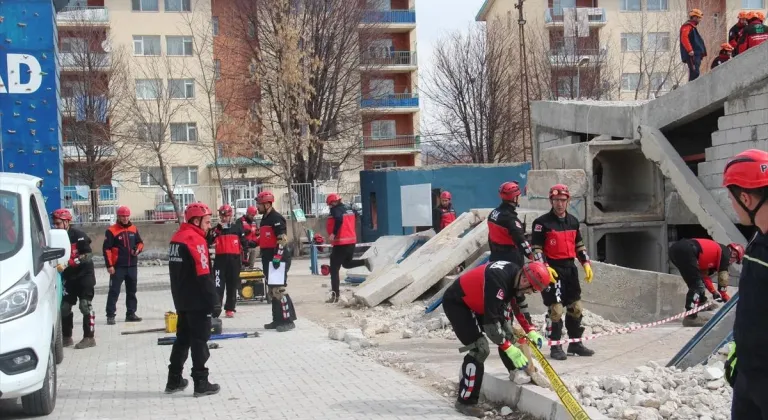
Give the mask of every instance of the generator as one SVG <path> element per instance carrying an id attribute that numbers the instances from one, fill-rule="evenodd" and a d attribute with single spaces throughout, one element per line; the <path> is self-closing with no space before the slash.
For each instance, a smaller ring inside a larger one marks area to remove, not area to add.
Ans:
<path id="1" fill-rule="evenodd" d="M 269 302 L 271 301 L 266 284 L 266 279 L 262 269 L 247 267 L 240 272 L 240 286 L 238 294 L 238 301 L 244 302 L 253 301 Z"/>

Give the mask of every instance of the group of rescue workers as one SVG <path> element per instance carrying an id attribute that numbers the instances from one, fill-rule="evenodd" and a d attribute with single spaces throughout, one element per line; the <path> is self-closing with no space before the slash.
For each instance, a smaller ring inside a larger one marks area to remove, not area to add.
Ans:
<path id="1" fill-rule="evenodd" d="M 764 25 L 765 13 L 761 11 L 751 10 L 741 10 L 738 15 L 738 22 L 730 28 L 728 35 L 728 42 L 722 43 L 717 57 L 712 60 L 711 70 L 751 48 L 758 46 L 768 38 L 768 26 Z M 698 26 L 704 17 L 703 12 L 699 9 L 692 9 L 689 13 L 689 19 L 680 27 L 680 49 L 682 62 L 686 64 L 689 70 L 689 82 L 699 77 L 702 59 L 707 56 L 706 46 L 703 38 L 699 32 Z"/>

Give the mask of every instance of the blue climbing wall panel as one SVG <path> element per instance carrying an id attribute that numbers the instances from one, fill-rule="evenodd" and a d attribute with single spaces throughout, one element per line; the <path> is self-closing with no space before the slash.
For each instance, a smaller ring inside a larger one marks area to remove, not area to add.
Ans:
<path id="1" fill-rule="evenodd" d="M 62 206 L 62 163 L 60 130 L 61 124 L 58 109 L 58 93 L 57 36 L 54 5 L 51 0 L 0 0 L 0 138 L 2 142 L 2 171 L 25 173 L 43 178 L 42 192 L 49 212 Z"/>

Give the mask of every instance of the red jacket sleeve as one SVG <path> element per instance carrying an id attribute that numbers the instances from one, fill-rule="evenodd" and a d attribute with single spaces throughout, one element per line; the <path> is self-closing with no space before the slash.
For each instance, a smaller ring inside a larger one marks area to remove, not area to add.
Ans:
<path id="1" fill-rule="evenodd" d="M 687 23 L 681 27 L 680 34 L 680 41 L 687 53 L 693 52 L 693 48 L 690 42 L 689 36 L 693 26 Z"/>

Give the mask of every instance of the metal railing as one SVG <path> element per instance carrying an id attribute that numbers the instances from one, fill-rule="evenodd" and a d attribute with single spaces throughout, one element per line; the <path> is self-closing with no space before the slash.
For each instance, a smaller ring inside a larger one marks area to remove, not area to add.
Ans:
<path id="1" fill-rule="evenodd" d="M 109 53 L 86 52 L 80 53 L 69 53 L 65 52 L 58 54 L 59 64 L 61 69 L 73 69 L 78 70 L 80 69 L 87 70 L 92 68 L 105 69 L 109 68 L 111 62 Z"/>
<path id="2" fill-rule="evenodd" d="M 391 51 L 379 54 L 367 52 L 364 53 L 361 58 L 361 63 L 364 65 L 392 66 L 413 66 L 417 65 L 417 55 L 416 51 Z"/>
<path id="3" fill-rule="evenodd" d="M 366 10 L 363 15 L 362 22 L 370 24 L 415 24 L 416 22 L 415 10 Z"/>
<path id="4" fill-rule="evenodd" d="M 600 64 L 605 58 L 606 51 L 602 49 L 570 49 L 563 48 L 550 50 L 549 54 L 550 62 L 554 65 L 571 67 L 572 66 L 577 66 L 580 64 L 590 66 Z"/>
<path id="5" fill-rule="evenodd" d="M 607 23 L 607 15 L 604 8 L 576 8 L 578 14 L 578 10 L 587 10 L 588 23 L 593 24 L 603 24 Z M 564 17 L 565 11 L 569 8 L 547 8 L 545 11 L 545 24 L 564 24 Z"/>
<path id="6" fill-rule="evenodd" d="M 62 24 L 97 23 L 109 23 L 109 17 L 108 8 L 101 6 L 71 6 L 65 8 L 56 15 L 56 19 L 57 23 Z"/>
<path id="7" fill-rule="evenodd" d="M 65 144 L 61 147 L 62 154 L 65 159 L 76 160 L 80 158 L 85 159 L 88 155 L 83 148 L 73 144 Z M 103 158 L 108 156 L 112 157 L 112 156 L 116 157 L 117 155 L 115 148 L 113 146 L 107 145 L 100 146 L 94 145 L 93 150 L 93 155 L 99 158 Z"/>
<path id="8" fill-rule="evenodd" d="M 362 136 L 361 141 L 361 146 L 364 151 L 371 151 L 397 149 L 398 150 L 418 150 L 420 147 L 420 136 L 416 135 L 395 135 L 397 136 L 385 137 Z"/>
<path id="9" fill-rule="evenodd" d="M 391 94 L 369 94 L 361 96 L 361 108 L 419 108 L 419 98 L 417 93 L 393 93 Z"/>

